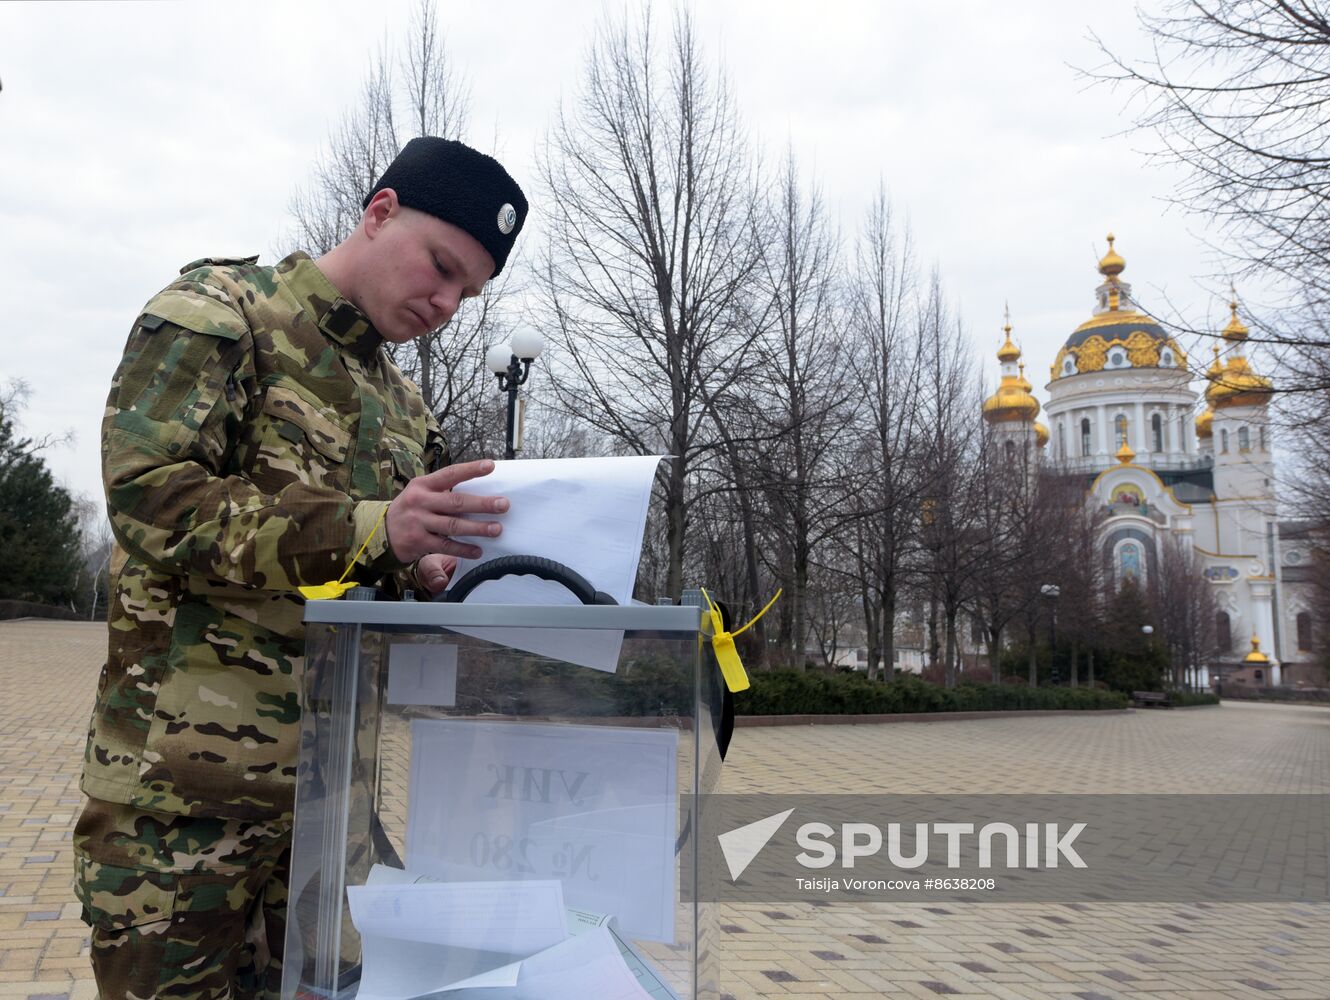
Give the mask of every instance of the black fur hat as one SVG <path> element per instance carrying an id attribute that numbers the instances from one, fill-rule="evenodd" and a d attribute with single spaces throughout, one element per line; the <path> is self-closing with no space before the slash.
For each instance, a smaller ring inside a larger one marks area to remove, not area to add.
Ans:
<path id="1" fill-rule="evenodd" d="M 387 168 L 362 204 L 364 208 L 381 189 L 393 188 L 401 205 L 435 216 L 464 230 L 482 244 L 495 261 L 495 275 L 501 272 L 527 216 L 528 204 L 519 186 L 496 160 L 457 141 L 436 137 L 418 137 L 409 141 Z"/>

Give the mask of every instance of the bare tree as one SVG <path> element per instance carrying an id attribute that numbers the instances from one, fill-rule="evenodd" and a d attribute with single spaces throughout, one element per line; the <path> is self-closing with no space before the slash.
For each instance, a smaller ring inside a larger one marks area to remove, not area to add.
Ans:
<path id="1" fill-rule="evenodd" d="M 1202 573 L 1202 565 L 1189 547 L 1184 547 L 1176 536 L 1170 535 L 1162 540 L 1156 571 L 1148 581 L 1153 603 L 1159 614 L 1159 638 L 1170 650 L 1173 666 L 1172 687 L 1193 689 L 1198 685 L 1199 669 L 1216 651 L 1216 615 L 1218 610 L 1213 589 Z"/>
<path id="2" fill-rule="evenodd" d="M 835 446 L 847 419 L 839 302 L 836 284 L 838 247 L 817 188 L 801 189 L 796 157 L 790 148 L 771 199 L 754 233 L 759 262 L 755 276 L 766 319 L 754 348 L 761 363 L 754 368 L 760 379 L 762 421 L 769 443 L 755 462 L 771 513 L 766 533 L 777 538 L 767 550 L 782 557 L 773 570 L 786 593 L 779 612 L 785 654 L 794 667 L 802 668 L 808 635 L 808 587 L 816 551 L 838 526 L 831 514 L 841 493 Z M 742 391 L 755 389 L 751 381 Z"/>
<path id="3" fill-rule="evenodd" d="M 734 101 L 724 77 L 708 72 L 689 13 L 678 11 L 667 43 L 658 42 L 649 9 L 637 23 L 605 21 L 598 29 L 588 57 L 582 89 L 572 110 L 561 110 L 546 139 L 541 168 L 549 202 L 549 241 L 539 277 L 563 367 L 555 381 L 561 404 L 634 453 L 670 455 L 659 476 L 668 559 L 664 590 L 677 595 L 682 588 L 688 511 L 695 498 L 688 476 L 702 456 L 715 448 L 706 403 L 735 383 L 751 338 L 740 333 L 741 298 L 755 262 L 750 234 L 755 199 Z"/>
<path id="4" fill-rule="evenodd" d="M 1142 62 L 1121 60 L 1100 44 L 1112 63 L 1099 77 L 1134 85 L 1143 103 L 1137 126 L 1153 131 L 1163 143 L 1163 155 L 1188 169 L 1176 199 L 1188 209 L 1221 219 L 1231 230 L 1235 255 L 1247 265 L 1291 279 L 1299 285 L 1330 291 L 1330 41 L 1330 15 L 1319 4 L 1300 0 L 1171 0 L 1160 15 L 1140 11 L 1141 24 L 1153 43 L 1153 57 Z"/>
<path id="5" fill-rule="evenodd" d="M 880 185 L 859 237 L 850 287 L 849 333 L 856 357 L 860 359 L 855 431 L 850 435 L 858 444 L 851 451 L 844 509 L 846 519 L 839 536 L 852 556 L 864 617 L 870 679 L 875 677 L 880 663 L 888 680 L 893 676 L 894 640 L 898 608 L 911 546 L 916 541 L 923 482 L 918 456 L 922 445 L 919 405 L 924 371 L 919 337 L 924 329 L 917 321 L 914 253 L 909 230 L 898 226 L 884 188 Z"/>
<path id="6" fill-rule="evenodd" d="M 1002 439 L 991 426 L 984 426 L 978 458 L 975 486 L 982 499 L 975 512 L 980 529 L 975 540 L 985 548 L 985 556 L 979 563 L 971 580 L 971 605 L 975 618 L 982 626 L 992 678 L 999 680 L 1003 639 L 1011 625 L 1031 610 L 1031 594 L 1037 604 L 1039 582 L 1044 573 L 1034 565 L 1048 544 L 1043 525 L 1035 526 L 1039 504 L 1037 458 L 1030 447 L 1013 448 L 1010 456 L 1005 446 L 1016 441 Z"/>
<path id="7" fill-rule="evenodd" d="M 943 296 L 939 277 L 934 273 L 920 320 L 924 373 L 921 378 L 921 468 L 925 497 L 922 525 L 922 575 L 930 606 L 930 661 L 935 663 L 937 646 L 942 645 L 944 676 L 949 687 L 957 684 L 961 662 L 957 624 L 962 608 L 972 593 L 972 579 L 987 555 L 979 513 L 985 500 L 977 468 L 982 444 L 981 397 L 969 358 L 970 348 L 959 323 L 951 316 Z"/>
<path id="8" fill-rule="evenodd" d="M 1220 223 L 1229 238 L 1221 248 L 1223 270 L 1252 278 L 1281 301 L 1277 309 L 1251 309 L 1252 342 L 1265 344 L 1282 372 L 1275 387 L 1292 419 L 1305 419 L 1304 393 L 1321 397 L 1330 391 L 1330 138 L 1330 12 L 1314 0 L 1168 0 L 1161 13 L 1139 12 L 1141 24 L 1152 45 L 1150 58 L 1128 61 L 1099 43 L 1109 63 L 1088 76 L 1131 88 L 1138 101 L 1137 127 L 1156 135 L 1161 145 L 1152 155 L 1185 168 L 1174 198 L 1183 208 Z M 1176 325 L 1203 341 L 1216 336 L 1203 322 L 1182 320 Z M 1201 366 L 1208 360 L 1208 351 L 1200 351 Z"/>

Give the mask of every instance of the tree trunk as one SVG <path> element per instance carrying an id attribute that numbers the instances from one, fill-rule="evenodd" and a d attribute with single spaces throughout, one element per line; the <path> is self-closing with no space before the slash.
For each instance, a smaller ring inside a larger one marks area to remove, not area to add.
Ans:
<path id="1" fill-rule="evenodd" d="M 996 627 L 990 627 L 986 629 L 989 662 L 990 666 L 990 678 L 993 683 L 1001 683 L 1001 629 Z"/>
<path id="2" fill-rule="evenodd" d="M 945 619 L 948 668 L 948 687 L 955 687 L 958 683 L 961 670 L 960 651 L 956 629 L 957 609 L 950 608 L 946 610 Z"/>
<path id="3" fill-rule="evenodd" d="M 1070 686 L 1074 688 L 1078 687 L 1078 668 L 1079 646 L 1077 643 L 1073 643 L 1070 656 L 1069 672 L 1070 674 Z"/>
<path id="4" fill-rule="evenodd" d="M 684 460 L 679 456 L 669 461 L 669 483 L 666 492 L 667 538 L 669 564 L 666 590 L 668 596 L 676 600 L 681 597 L 683 588 L 683 552 L 686 523 L 685 506 Z"/>
<path id="5" fill-rule="evenodd" d="M 940 646 L 938 635 L 938 606 L 936 596 L 930 596 L 927 624 L 928 646 L 928 666 L 933 669 L 937 665 Z"/>
<path id="6" fill-rule="evenodd" d="M 1087 685 L 1093 689 L 1095 683 L 1094 672 L 1094 652 L 1091 648 L 1087 654 Z"/>
<path id="7" fill-rule="evenodd" d="M 1030 627 L 1027 632 L 1028 644 L 1028 683 L 1031 688 L 1037 687 L 1038 682 L 1036 648 L 1036 639 L 1034 627 Z"/>
<path id="8" fill-rule="evenodd" d="M 894 588 L 887 586 L 880 590 L 881 602 L 880 624 L 881 632 L 880 647 L 882 651 L 884 679 L 889 682 L 895 679 L 895 656 L 894 627 L 896 604 Z"/>

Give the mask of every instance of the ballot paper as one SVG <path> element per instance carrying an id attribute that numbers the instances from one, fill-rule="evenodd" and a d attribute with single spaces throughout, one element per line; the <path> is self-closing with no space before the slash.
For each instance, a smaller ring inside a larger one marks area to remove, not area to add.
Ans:
<path id="1" fill-rule="evenodd" d="M 560 879 L 567 905 L 615 916 L 624 933 L 635 939 L 671 943 L 675 940 L 675 904 L 678 897 L 675 848 L 678 826 L 678 730 L 644 728 L 417 718 L 411 724 L 406 863 L 408 870 L 447 880 L 498 878 Z"/>
<path id="2" fill-rule="evenodd" d="M 635 949 L 621 937 L 611 916 L 569 909 L 566 918 L 569 936 L 522 959 L 459 978 L 457 950 L 417 941 L 407 941 L 365 931 L 361 925 L 363 965 L 357 1000 L 417 1000 L 426 996 L 446 1000 L 586 1000 L 591 997 L 613 1000 L 679 1000 Z M 419 874 L 375 864 L 365 886 L 350 889 L 378 888 L 390 895 L 394 888 L 448 887 Z"/>
<path id="3" fill-rule="evenodd" d="M 346 888 L 352 921 L 361 937 L 362 960 L 360 996 L 410 997 L 443 989 L 457 982 L 472 981 L 490 986 L 516 986 L 517 980 L 512 960 L 545 950 L 567 938 L 566 919 L 559 882 L 527 882 L 449 883 L 424 880 L 400 870 L 375 865 L 365 885 Z"/>
<path id="4" fill-rule="evenodd" d="M 362 934 L 513 955 L 530 953 L 562 940 L 567 934 L 561 883 L 557 880 L 513 882 L 423 882 L 351 886 L 346 889 L 353 923 Z"/>
<path id="5" fill-rule="evenodd" d="M 357 1000 L 495 1000 L 654 1000 L 659 996 L 644 989 L 623 958 L 608 928 L 600 928 L 564 941 L 505 968 L 500 983 L 497 975 L 476 976 L 423 992 L 405 993 L 383 988 L 392 984 L 362 980 L 357 995 Z"/>
<path id="6" fill-rule="evenodd" d="M 517 983 L 511 987 L 497 987 L 474 981 L 463 981 L 435 994 L 443 1000 L 546 1000 L 654 1000 L 624 960 L 614 937 L 608 927 L 600 927 L 567 939 L 561 943 L 517 963 Z"/>
<path id="7" fill-rule="evenodd" d="M 570 908 L 567 912 L 567 923 L 570 935 L 577 936 L 603 927 L 610 933 L 625 963 L 634 975 L 639 986 L 654 1000 L 679 1000 L 678 995 L 661 979 L 652 965 L 621 933 L 613 916 Z"/>
<path id="8" fill-rule="evenodd" d="M 459 485 L 454 492 L 508 497 L 511 510 L 498 518 L 475 514 L 476 518 L 501 520 L 503 535 L 481 542 L 484 553 L 480 560 L 459 559 L 454 582 L 475 566 L 500 557 L 519 555 L 546 557 L 569 567 L 624 606 L 632 599 L 655 471 L 662 456 L 625 456 L 606 458 L 540 459 L 496 462 L 492 474 Z M 610 672 L 616 670 L 623 632 L 544 629 L 460 629 L 456 630 L 515 648 Z M 530 576 L 511 577 L 482 584 L 467 597 L 468 602 L 517 605 L 577 604 L 577 599 L 561 585 Z"/>

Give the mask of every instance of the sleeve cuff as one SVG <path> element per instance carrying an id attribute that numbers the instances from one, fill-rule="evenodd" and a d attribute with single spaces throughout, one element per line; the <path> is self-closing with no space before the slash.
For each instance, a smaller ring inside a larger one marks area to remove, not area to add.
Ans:
<path id="1" fill-rule="evenodd" d="M 390 501 L 359 501 L 353 509 L 353 551 L 358 552 L 363 544 L 367 546 L 357 561 L 357 566 L 363 566 L 380 573 L 396 572 L 405 566 L 392 552 L 387 534 L 386 511 Z"/>

